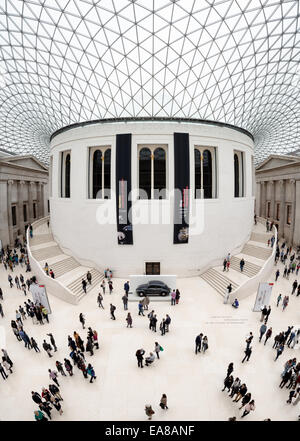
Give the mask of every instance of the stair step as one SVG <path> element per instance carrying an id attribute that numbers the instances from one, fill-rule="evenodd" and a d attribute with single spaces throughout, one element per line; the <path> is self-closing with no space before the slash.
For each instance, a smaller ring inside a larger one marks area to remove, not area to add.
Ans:
<path id="1" fill-rule="evenodd" d="M 267 244 L 268 238 L 269 240 L 272 236 L 272 234 L 270 233 L 260 233 L 252 232 L 250 238 L 251 241 L 260 242 Z"/>
<path id="2" fill-rule="evenodd" d="M 63 253 L 59 246 L 55 245 L 56 246 L 52 246 L 43 248 L 37 250 L 33 250 L 32 253 L 33 256 L 36 260 L 41 261 L 47 259 L 51 257 L 55 257 L 60 255 L 63 254 Z"/>
<path id="3" fill-rule="evenodd" d="M 262 268 L 258 265 L 252 263 L 244 259 L 245 261 L 245 263 L 242 274 L 247 275 L 245 276 L 251 277 L 255 276 L 261 269 Z M 240 259 L 234 256 L 231 259 L 230 264 L 230 268 L 231 268 L 239 272 L 241 272 L 240 269 Z"/>
<path id="4" fill-rule="evenodd" d="M 49 270 L 50 268 L 54 271 L 55 278 L 57 278 L 67 273 L 80 266 L 80 265 L 75 259 L 71 257 L 68 257 L 64 259 L 52 264 L 53 265 L 49 265 Z"/>
<path id="5" fill-rule="evenodd" d="M 267 260 L 270 256 L 272 252 L 273 249 L 271 248 L 265 248 L 249 244 L 245 244 L 241 252 L 242 254 L 251 255 L 251 256 L 259 258 L 263 260 Z"/>
<path id="6" fill-rule="evenodd" d="M 32 237 L 34 238 L 30 239 L 30 245 L 33 246 L 40 244 L 41 244 L 54 241 L 53 235 L 51 234 L 40 234 Z"/>
<path id="7" fill-rule="evenodd" d="M 87 270 L 82 275 L 68 285 L 67 288 L 73 292 L 77 297 L 77 298 L 81 299 L 85 294 L 82 287 L 82 279 L 86 279 Z M 91 286 L 88 282 L 86 289 L 87 293 L 93 289 L 98 284 L 103 280 L 104 276 L 95 269 L 91 267 L 90 271 L 92 275 L 92 281 Z"/>

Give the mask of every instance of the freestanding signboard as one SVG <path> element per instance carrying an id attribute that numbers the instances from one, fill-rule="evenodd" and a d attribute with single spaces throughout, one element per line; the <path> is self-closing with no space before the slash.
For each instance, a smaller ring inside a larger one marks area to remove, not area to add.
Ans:
<path id="1" fill-rule="evenodd" d="M 268 306 L 269 304 L 272 291 L 273 283 L 260 283 L 258 289 L 256 298 L 253 310 L 254 312 L 261 311 L 261 310 L 265 305 Z"/>
<path id="2" fill-rule="evenodd" d="M 51 314 L 51 309 L 48 298 L 46 290 L 46 286 L 33 283 L 30 286 L 30 291 L 32 295 L 34 304 L 42 304 L 47 309 L 49 314 Z"/>

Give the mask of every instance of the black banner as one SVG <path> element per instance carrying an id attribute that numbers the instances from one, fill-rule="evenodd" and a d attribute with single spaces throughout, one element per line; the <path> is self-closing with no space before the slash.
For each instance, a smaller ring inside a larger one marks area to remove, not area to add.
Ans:
<path id="1" fill-rule="evenodd" d="M 190 203 L 189 199 L 190 195 L 190 184 L 189 175 L 190 171 L 189 158 L 189 134 L 185 133 L 174 133 L 174 188 L 175 192 L 174 199 L 174 244 L 183 243 L 188 243 L 189 235 L 189 207 Z"/>
<path id="2" fill-rule="evenodd" d="M 131 203 L 128 196 L 131 191 L 131 134 L 118 134 L 116 137 L 116 205 L 117 221 L 118 243 L 123 245 L 133 244 L 132 224 L 131 223 L 128 214 L 131 207 Z"/>

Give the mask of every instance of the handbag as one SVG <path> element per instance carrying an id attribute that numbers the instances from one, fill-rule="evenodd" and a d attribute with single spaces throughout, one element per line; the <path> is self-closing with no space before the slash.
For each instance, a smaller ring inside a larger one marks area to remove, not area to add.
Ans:
<path id="1" fill-rule="evenodd" d="M 163 351 L 164 350 L 162 346 L 160 346 L 160 351 Z"/>

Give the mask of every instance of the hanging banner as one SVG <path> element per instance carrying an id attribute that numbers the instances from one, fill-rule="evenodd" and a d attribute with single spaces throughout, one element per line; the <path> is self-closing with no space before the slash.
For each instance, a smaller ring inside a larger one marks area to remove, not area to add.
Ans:
<path id="1" fill-rule="evenodd" d="M 272 291 L 273 283 L 260 283 L 258 289 L 256 298 L 253 310 L 255 312 L 261 311 L 261 310 L 265 305 L 268 306 L 270 302 L 270 299 Z"/>
<path id="2" fill-rule="evenodd" d="M 174 188 L 175 192 L 174 197 L 174 244 L 188 243 L 189 233 L 189 214 L 190 198 L 189 200 L 190 192 L 190 182 L 189 177 L 190 173 L 189 154 L 189 134 L 185 133 L 174 133 Z"/>
<path id="3" fill-rule="evenodd" d="M 29 288 L 33 298 L 33 302 L 36 304 L 42 304 L 47 310 L 49 315 L 50 313 L 51 315 L 51 308 L 49 302 L 48 295 L 47 297 L 46 286 L 33 283 L 32 283 Z"/>
<path id="4" fill-rule="evenodd" d="M 116 202 L 117 226 L 118 244 L 123 245 L 129 245 L 133 244 L 133 240 L 132 225 L 128 215 L 131 208 L 131 202 L 129 199 L 129 195 L 131 191 L 131 134 L 118 134 L 116 137 Z"/>

